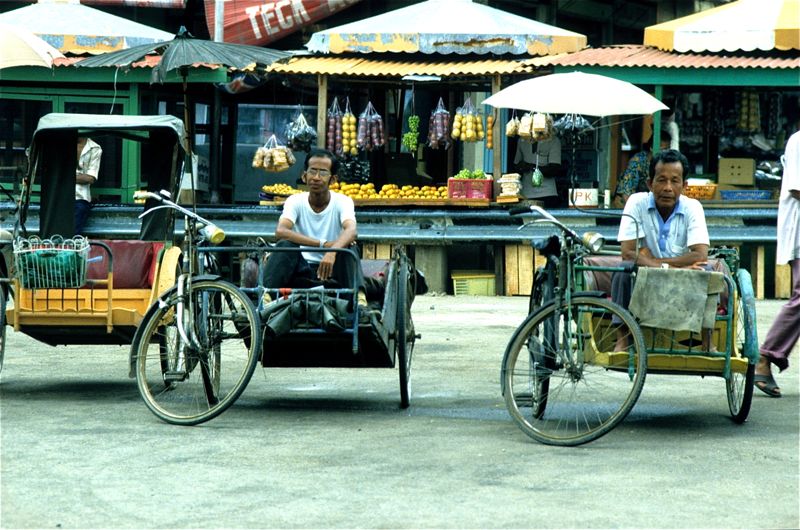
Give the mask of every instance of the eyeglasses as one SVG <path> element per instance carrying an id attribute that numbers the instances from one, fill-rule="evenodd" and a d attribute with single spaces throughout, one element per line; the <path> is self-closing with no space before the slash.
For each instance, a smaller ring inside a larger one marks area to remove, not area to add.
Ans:
<path id="1" fill-rule="evenodd" d="M 326 178 L 331 176 L 331 172 L 328 170 L 324 169 L 312 168 L 308 168 L 306 171 L 307 174 L 311 176 L 318 176 L 322 178 Z"/>

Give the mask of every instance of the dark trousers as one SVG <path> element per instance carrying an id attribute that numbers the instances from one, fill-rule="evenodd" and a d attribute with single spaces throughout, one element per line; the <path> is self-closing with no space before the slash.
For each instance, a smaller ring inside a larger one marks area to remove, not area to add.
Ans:
<path id="1" fill-rule="evenodd" d="M 360 262 L 360 257 L 357 246 L 353 246 L 352 248 L 359 260 L 354 260 L 349 254 L 340 252 L 337 253 L 331 278 L 324 282 L 317 278 L 317 264 L 309 264 L 300 251 L 282 251 L 270 253 L 266 264 L 261 273 L 261 284 L 267 288 L 280 288 L 284 287 L 303 288 L 309 288 L 323 285 L 328 288 L 349 288 L 358 289 L 364 287 L 364 280 Z M 284 248 L 298 248 L 297 244 L 283 240 L 278 242 L 276 246 Z"/>
<path id="2" fill-rule="evenodd" d="M 790 300 L 782 307 L 764 339 L 759 352 L 782 371 L 789 367 L 788 356 L 800 337 L 800 259 L 790 261 L 792 277 L 792 292 Z"/>
<path id="3" fill-rule="evenodd" d="M 75 199 L 74 216 L 74 235 L 82 235 L 91 210 L 91 203 L 85 200 L 79 199 Z"/>

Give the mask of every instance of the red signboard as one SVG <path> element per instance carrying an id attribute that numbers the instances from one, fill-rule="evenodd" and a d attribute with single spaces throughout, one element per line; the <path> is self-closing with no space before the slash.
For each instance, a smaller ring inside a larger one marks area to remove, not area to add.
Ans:
<path id="1" fill-rule="evenodd" d="M 361 1 L 359 0 L 226 0 L 224 4 L 224 15 L 223 34 L 225 42 L 254 45 L 263 45 L 280 39 L 296 31 L 302 27 L 318 21 Z M 214 38 L 215 16 L 215 0 L 205 0 L 205 8 L 207 24 L 211 37 Z"/>
<path id="2" fill-rule="evenodd" d="M 187 0 L 81 0 L 81 3 L 85 4 L 104 5 L 118 5 L 136 7 L 172 8 L 179 9 L 184 9 Z"/>

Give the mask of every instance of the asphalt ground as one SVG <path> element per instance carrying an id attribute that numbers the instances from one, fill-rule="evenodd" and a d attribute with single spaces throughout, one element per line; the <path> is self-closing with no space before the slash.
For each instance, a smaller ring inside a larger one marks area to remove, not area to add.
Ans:
<path id="1" fill-rule="evenodd" d="M 425 295 L 416 299 L 412 314 L 419 334 L 412 369 L 412 406 L 400 411 L 397 370 L 293 369 L 259 369 L 241 399 L 221 417 L 194 428 L 163 424 L 145 408 L 132 379 L 127 379 L 127 347 L 49 347 L 10 331 L 0 383 L 0 528 L 704 528 L 800 528 L 800 440 L 797 350 L 792 368 L 777 376 L 785 397 L 774 400 L 756 391 L 748 422 L 737 426 L 729 418 L 723 379 L 685 376 L 648 375 L 642 395 L 628 418 L 604 438 L 577 448 L 546 447 L 526 437 L 510 419 L 499 392 L 500 363 L 507 340 L 526 312 L 527 300 L 521 297 L 461 297 Z M 759 332 L 764 336 L 782 301 L 758 301 Z"/>

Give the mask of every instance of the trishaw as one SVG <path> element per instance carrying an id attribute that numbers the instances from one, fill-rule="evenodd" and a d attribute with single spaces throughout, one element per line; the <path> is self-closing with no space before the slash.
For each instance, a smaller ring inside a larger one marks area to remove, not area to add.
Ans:
<path id="1" fill-rule="evenodd" d="M 670 323 L 668 328 L 654 326 L 650 313 L 634 314 L 609 299 L 612 272 L 631 270 L 621 262 L 618 250 L 603 250 L 603 240 L 596 232 L 579 235 L 538 206 L 513 208 L 511 214 L 535 213 L 544 218 L 535 220 L 555 226 L 560 232 L 538 245 L 547 262 L 534 273 L 530 313 L 515 331 L 507 347 L 501 367 L 501 386 L 507 407 L 512 417 L 525 434 L 545 444 L 571 446 L 587 443 L 609 432 L 627 416 L 640 396 L 647 374 L 679 374 L 723 377 L 731 418 L 742 424 L 750 413 L 755 365 L 758 359 L 755 301 L 750 274 L 738 265 L 738 253 L 733 249 L 718 249 L 709 251 L 709 262 L 717 272 L 668 270 L 674 281 L 698 281 L 722 283 L 718 296 L 710 287 L 700 292 L 702 326 L 714 327 L 711 342 L 704 348 L 700 330 L 686 330 Z M 667 314 L 684 303 L 682 295 L 668 301 L 663 309 Z M 629 346 L 622 351 L 615 351 L 618 338 L 624 338 Z M 655 269 L 638 271 L 636 290 L 642 278 Z"/>
<path id="2" fill-rule="evenodd" d="M 416 336 L 410 310 L 415 295 L 425 291 L 424 278 L 415 271 L 402 246 L 395 246 L 391 260 L 360 260 L 371 289 L 366 291 L 374 309 L 366 313 L 356 302 L 356 289 L 333 286 L 293 287 L 267 290 L 260 285 L 242 285 L 235 292 L 259 303 L 256 315 L 251 304 L 233 303 L 234 293 L 227 292 L 211 300 L 211 290 L 220 291 L 219 282 L 199 282 L 184 271 L 177 286 L 160 296 L 145 316 L 131 347 L 131 364 L 136 373 L 139 390 L 149 409 L 164 422 L 181 425 L 194 425 L 210 420 L 225 411 L 245 389 L 259 361 L 263 367 L 376 368 L 398 368 L 400 385 L 400 407 L 409 407 L 411 357 Z M 289 248 L 268 245 L 236 247 L 196 247 L 197 254 L 231 252 L 261 256 L 276 252 L 313 251 L 317 249 L 303 247 Z M 208 389 L 217 387 L 221 367 L 225 367 L 222 375 L 228 382 L 225 399 L 217 399 Z M 330 249 L 340 254 L 339 259 L 359 259 L 352 249 Z M 188 288 L 201 289 L 207 296 L 183 294 L 181 286 L 185 278 Z M 163 197 L 161 202 L 168 208 L 181 208 Z M 210 322 L 217 314 L 229 314 L 216 324 Z M 264 292 L 269 293 L 273 301 L 264 304 Z M 184 330 L 192 321 L 197 323 L 195 330 Z M 197 318 L 198 313 L 210 318 Z"/>
<path id="3" fill-rule="evenodd" d="M 132 140 L 140 144 L 142 152 L 142 180 L 149 189 L 176 189 L 177 176 L 183 161 L 184 128 L 181 121 L 171 116 L 128 116 L 50 113 L 40 119 L 28 153 L 28 168 L 22 180 L 13 232 L 3 231 L 1 268 L 3 275 L 0 295 L 0 369 L 4 355 L 6 325 L 48 345 L 87 344 L 130 344 L 144 314 L 158 295 L 174 284 L 181 250 L 171 245 L 173 222 L 168 212 L 157 212 L 141 223 L 139 240 L 90 240 L 74 233 L 74 192 L 77 161 L 76 143 L 79 136 Z M 38 194 L 38 226 L 28 227 L 28 213 Z M 154 204 L 149 200 L 143 208 L 150 209 Z"/>

